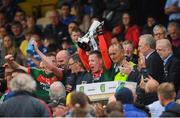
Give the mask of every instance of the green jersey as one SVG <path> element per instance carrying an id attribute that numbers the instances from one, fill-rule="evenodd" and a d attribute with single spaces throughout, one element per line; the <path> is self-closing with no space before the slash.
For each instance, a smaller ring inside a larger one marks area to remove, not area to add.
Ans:
<path id="1" fill-rule="evenodd" d="M 43 71 L 39 69 L 35 68 L 29 68 L 28 70 L 28 74 L 30 74 L 35 80 L 37 84 L 37 87 L 35 92 L 34 92 L 37 97 L 45 101 L 46 102 L 50 101 L 49 100 L 49 93 L 50 85 L 54 82 L 59 80 L 61 79 L 57 78 L 58 77 L 54 75 L 56 74 L 51 73 L 47 74 Z"/>

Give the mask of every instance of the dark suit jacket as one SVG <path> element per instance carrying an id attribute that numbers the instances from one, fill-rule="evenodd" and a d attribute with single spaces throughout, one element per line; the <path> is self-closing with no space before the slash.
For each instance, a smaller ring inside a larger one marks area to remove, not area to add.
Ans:
<path id="1" fill-rule="evenodd" d="M 146 69 L 148 74 L 150 75 L 160 83 L 163 82 L 164 76 L 164 67 L 163 62 L 159 55 L 155 50 L 148 58 L 147 60 L 146 58 L 145 64 L 146 62 L 146 66 L 145 70 Z M 136 69 L 130 73 L 128 77 L 128 80 L 126 81 L 131 81 L 138 82 L 139 84 L 141 77 L 141 72 L 140 72 Z"/>
<path id="2" fill-rule="evenodd" d="M 149 74 L 160 83 L 163 82 L 164 74 L 164 68 L 163 61 L 159 55 L 155 50 L 146 60 L 145 62 L 146 64 L 146 68 Z"/>
<path id="3" fill-rule="evenodd" d="M 167 61 L 167 63 L 166 63 L 164 68 L 165 72 L 165 76 L 164 80 L 168 82 L 173 82 L 175 85 L 176 91 L 179 89 L 180 85 L 180 81 L 177 80 L 180 78 L 180 61 L 177 57 L 173 56 L 171 56 Z"/>

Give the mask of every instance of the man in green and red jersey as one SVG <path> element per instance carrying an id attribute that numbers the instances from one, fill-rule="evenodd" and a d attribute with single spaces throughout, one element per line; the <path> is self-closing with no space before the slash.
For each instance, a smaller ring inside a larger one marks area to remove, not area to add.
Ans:
<path id="1" fill-rule="evenodd" d="M 45 56 L 42 52 L 40 52 L 36 43 L 34 43 L 34 47 L 35 51 L 39 54 L 42 59 L 44 66 L 42 70 L 37 68 L 29 68 L 22 66 L 15 62 L 12 56 L 13 55 L 8 55 L 5 57 L 7 61 L 12 67 L 17 69 L 21 69 L 28 73 L 36 80 L 37 84 L 37 88 L 35 92 L 34 92 L 37 97 L 47 102 L 48 102 L 49 98 L 49 93 L 50 85 L 55 81 L 61 81 L 62 79 L 62 71 L 58 68 L 57 67 L 56 60 L 54 55 L 49 55 Z"/>

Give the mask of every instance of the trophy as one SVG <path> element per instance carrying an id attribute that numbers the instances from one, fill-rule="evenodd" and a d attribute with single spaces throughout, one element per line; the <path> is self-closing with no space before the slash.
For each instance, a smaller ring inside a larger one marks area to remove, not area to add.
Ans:
<path id="1" fill-rule="evenodd" d="M 78 39 L 78 46 L 82 49 L 86 51 L 90 51 L 91 49 L 91 45 L 93 48 L 93 50 L 98 50 L 98 47 L 96 42 L 94 38 L 94 36 L 96 33 L 96 29 L 103 25 L 104 23 L 105 22 L 100 22 L 96 20 L 94 20 L 89 29 L 87 33 L 82 37 Z"/>

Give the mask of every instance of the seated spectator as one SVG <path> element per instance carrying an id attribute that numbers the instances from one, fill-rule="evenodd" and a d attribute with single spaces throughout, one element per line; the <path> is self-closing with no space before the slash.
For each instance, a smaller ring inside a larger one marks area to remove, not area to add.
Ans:
<path id="1" fill-rule="evenodd" d="M 148 16 L 146 22 L 146 23 L 143 28 L 142 31 L 141 35 L 142 34 L 152 34 L 153 36 L 153 28 L 156 24 L 156 19 L 152 16 Z"/>
<path id="2" fill-rule="evenodd" d="M 173 84 L 169 83 L 165 82 L 167 83 L 163 83 L 159 85 L 158 90 L 158 96 L 160 103 L 161 101 L 162 106 L 165 106 L 165 111 L 159 116 L 162 117 L 179 117 L 180 115 L 180 104 L 179 104 L 174 101 L 176 96 L 175 88 L 174 88 Z"/>
<path id="3" fill-rule="evenodd" d="M 24 20 L 25 20 L 26 16 L 26 13 L 24 11 L 20 10 L 19 10 L 15 12 L 14 21 L 21 22 Z"/>
<path id="4" fill-rule="evenodd" d="M 139 109 L 133 105 L 134 101 L 133 95 L 131 90 L 125 87 L 121 88 L 116 90 L 118 91 L 115 92 L 115 96 L 116 100 L 122 102 L 124 111 L 124 117 L 148 117 L 148 115 L 143 111 Z"/>
<path id="5" fill-rule="evenodd" d="M 23 28 L 22 30 L 22 26 L 20 22 L 14 21 L 11 25 L 11 31 L 15 39 L 16 47 L 19 47 L 21 43 L 25 38 L 22 32 Z"/>
<path id="6" fill-rule="evenodd" d="M 25 74 L 17 74 L 14 78 L 10 83 L 10 88 L 14 93 L 13 97 L 8 100 L 0 105 L 0 116 L 3 117 L 50 117 L 51 115 L 50 111 L 47 105 L 42 101 L 32 96 L 32 92 L 36 90 L 36 83 L 29 75 Z"/>
<path id="7" fill-rule="evenodd" d="M 153 29 L 153 31 L 154 39 L 157 40 L 165 39 L 166 37 L 167 32 L 165 27 L 163 25 L 159 24 L 157 25 L 155 25 Z"/>
<path id="8" fill-rule="evenodd" d="M 63 3 L 60 7 L 60 13 L 61 11 L 60 17 L 60 21 L 65 25 L 69 25 L 70 22 L 75 21 L 76 17 L 75 16 L 70 14 L 71 12 L 71 6 L 67 3 Z"/>
<path id="9" fill-rule="evenodd" d="M 10 54 L 13 55 L 14 59 L 18 62 L 20 63 L 20 61 L 22 65 L 23 57 L 21 53 L 17 47 L 16 48 L 14 37 L 10 35 L 6 35 L 3 40 L 3 47 L 5 52 L 5 56 L 6 55 Z"/>
<path id="10" fill-rule="evenodd" d="M 173 49 L 174 55 L 178 57 L 179 59 L 180 57 L 180 34 L 179 30 L 180 32 L 180 27 L 177 22 L 170 22 L 168 25 L 168 29 L 167 27 L 169 36 L 168 37 L 173 47 Z"/>
<path id="11" fill-rule="evenodd" d="M 27 32 L 27 30 L 32 32 L 33 33 L 37 34 L 41 36 L 43 36 L 42 27 L 41 25 L 37 25 L 36 22 L 36 18 L 33 16 L 26 16 L 26 22 L 27 26 L 24 30 L 24 32 Z"/>
<path id="12" fill-rule="evenodd" d="M 40 63 L 41 59 L 41 58 L 34 49 L 34 46 L 32 49 L 28 49 L 26 50 L 28 55 L 27 56 L 27 62 L 26 62 L 29 67 L 38 67 Z M 46 54 L 47 50 L 47 47 L 46 49 L 42 42 L 42 40 L 40 36 L 36 34 L 32 34 L 32 35 L 29 42 L 28 41 L 28 46 L 30 46 L 30 47 L 27 48 L 29 48 L 32 46 L 30 45 L 34 45 L 32 43 L 33 41 L 37 42 L 38 46 L 38 49 L 44 54 Z"/>
<path id="13" fill-rule="evenodd" d="M 113 30 L 113 33 L 118 36 L 119 39 L 123 41 L 124 40 L 128 40 L 133 42 L 135 47 L 136 48 L 137 48 L 139 40 L 140 32 L 140 28 L 136 25 L 133 24 L 132 21 L 133 23 L 132 19 L 133 20 L 130 15 L 129 13 L 125 12 L 124 14 L 123 12 L 122 19 L 122 26 L 115 27 Z"/>
<path id="14" fill-rule="evenodd" d="M 21 9 L 15 4 L 13 4 L 13 0 L 2 0 L 2 6 L 0 7 L 0 11 L 2 11 L 5 15 L 6 18 L 4 19 L 6 19 L 8 23 L 12 22 L 15 14 L 16 12 L 17 11 Z"/>
<path id="15" fill-rule="evenodd" d="M 55 10 L 51 10 L 53 11 L 50 11 L 49 15 L 49 19 L 51 23 L 46 26 L 44 30 L 45 37 L 52 37 L 56 40 L 58 44 L 60 44 L 62 40 L 66 40 L 68 39 L 68 35 L 67 26 L 63 24 L 60 20 L 59 12 Z"/>

